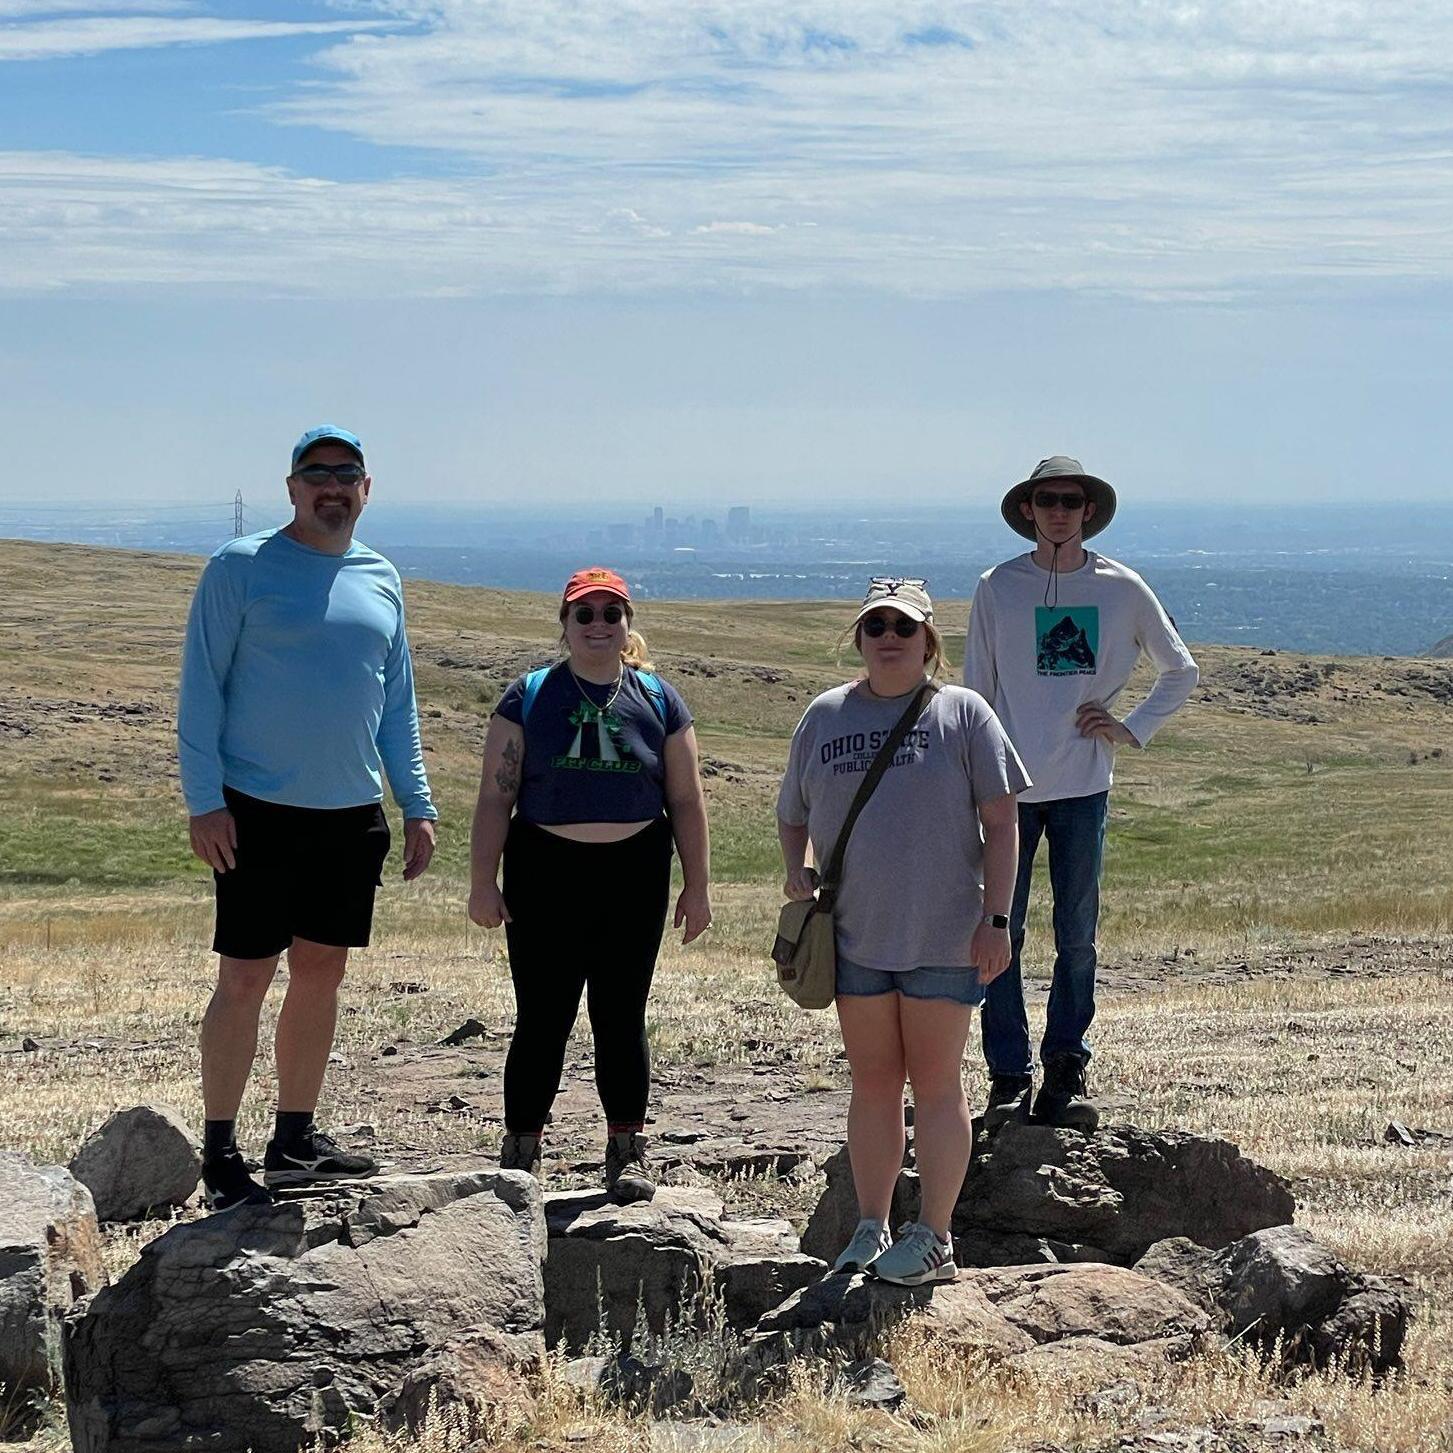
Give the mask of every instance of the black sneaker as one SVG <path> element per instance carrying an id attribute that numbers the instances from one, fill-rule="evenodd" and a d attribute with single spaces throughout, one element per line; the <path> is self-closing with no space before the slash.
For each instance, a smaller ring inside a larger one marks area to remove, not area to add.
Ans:
<path id="1" fill-rule="evenodd" d="M 269 1187 L 302 1186 L 366 1178 L 377 1174 L 379 1167 L 371 1157 L 344 1151 L 330 1135 L 313 1128 L 304 1139 L 284 1148 L 275 1141 L 269 1142 L 264 1159 L 264 1182 Z"/>
<path id="2" fill-rule="evenodd" d="M 609 1136 L 605 1152 L 605 1184 L 611 1200 L 621 1204 L 649 1200 L 654 1197 L 657 1186 L 646 1157 L 643 1139 L 637 1132 L 619 1132 Z"/>
<path id="3" fill-rule="evenodd" d="M 538 1134 L 506 1132 L 502 1140 L 498 1166 L 504 1170 L 522 1170 L 538 1178 L 541 1174 L 542 1152 L 542 1137 Z"/>
<path id="4" fill-rule="evenodd" d="M 1100 1117 L 1098 1108 L 1088 1096 L 1087 1091 L 1084 1059 L 1072 1051 L 1053 1056 L 1045 1062 L 1043 1084 L 1034 1102 L 1033 1119 L 1038 1123 L 1076 1130 L 1088 1135 L 1097 1129 Z"/>
<path id="5" fill-rule="evenodd" d="M 275 1199 L 266 1188 L 253 1179 L 240 1153 L 233 1152 L 214 1161 L 202 1163 L 203 1200 L 211 1212 L 225 1211 L 241 1205 L 270 1205 Z"/>
<path id="6" fill-rule="evenodd" d="M 983 1116 L 983 1129 L 986 1136 L 992 1135 L 1009 1121 L 1024 1122 L 1029 1118 L 1029 1107 L 1033 1083 L 1031 1076 L 1010 1076 L 994 1075 L 991 1079 L 990 1089 Z"/>

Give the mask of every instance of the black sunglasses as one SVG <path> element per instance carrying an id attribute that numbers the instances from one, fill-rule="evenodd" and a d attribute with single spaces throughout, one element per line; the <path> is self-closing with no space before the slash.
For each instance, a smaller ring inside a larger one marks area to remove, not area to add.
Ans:
<path id="1" fill-rule="evenodd" d="M 366 472 L 362 465 L 353 463 L 339 465 L 311 464 L 295 472 L 295 477 L 312 486 L 323 486 L 334 480 L 342 484 L 351 486 L 359 484 L 366 477 Z"/>
<path id="2" fill-rule="evenodd" d="M 1083 493 L 1062 493 L 1045 490 L 1037 490 L 1033 496 L 1033 502 L 1036 507 L 1043 509 L 1050 509 L 1060 506 L 1070 511 L 1080 510 L 1086 505 L 1087 499 Z"/>
<path id="3" fill-rule="evenodd" d="M 606 625 L 616 625 L 623 619 L 625 612 L 620 605 L 610 604 L 600 608 L 599 615 Z M 578 605 L 573 612 L 573 618 L 577 624 L 584 626 L 593 623 L 597 614 L 596 608 L 589 605 Z"/>
<path id="4" fill-rule="evenodd" d="M 883 615 L 868 616 L 861 624 L 861 629 L 866 636 L 876 639 L 885 635 L 890 628 L 890 623 Z M 913 637 L 917 632 L 921 623 L 898 613 L 896 620 L 891 623 L 891 628 L 898 637 L 906 639 Z"/>

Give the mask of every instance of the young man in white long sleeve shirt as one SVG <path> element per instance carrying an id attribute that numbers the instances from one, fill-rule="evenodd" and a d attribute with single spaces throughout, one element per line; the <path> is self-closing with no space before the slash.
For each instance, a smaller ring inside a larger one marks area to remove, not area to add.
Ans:
<path id="1" fill-rule="evenodd" d="M 1100 870 L 1115 750 L 1122 746 L 1142 748 L 1188 698 L 1198 679 L 1198 668 L 1154 594 L 1134 570 L 1084 547 L 1084 541 L 1105 528 L 1117 508 L 1114 489 L 1067 456 L 1053 456 L 1007 493 L 1000 508 L 1007 524 L 1036 547 L 984 573 L 973 596 L 963 681 L 995 709 L 1034 783 L 1019 796 L 1019 865 L 1009 924 L 1013 953 L 1010 968 L 987 987 L 983 1008 L 983 1045 L 992 1083 L 984 1123 L 988 1132 L 1029 1113 L 1033 1066 L 1020 966 L 1034 860 L 1041 836 L 1048 840 L 1056 954 L 1041 1055 L 1044 1079 L 1032 1111 L 1036 1120 L 1092 1132 L 1099 1115 L 1086 1093 L 1087 1032 L 1093 1019 Z M 1121 720 L 1112 709 L 1143 652 L 1159 673 L 1150 694 Z"/>

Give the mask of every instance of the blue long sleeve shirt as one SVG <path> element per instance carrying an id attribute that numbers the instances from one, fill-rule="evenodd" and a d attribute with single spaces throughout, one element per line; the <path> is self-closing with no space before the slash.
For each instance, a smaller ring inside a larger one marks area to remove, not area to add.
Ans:
<path id="1" fill-rule="evenodd" d="M 224 544 L 206 564 L 192 604 L 184 647 L 178 715 L 179 758 L 183 792 L 192 816 L 224 807 L 223 785 L 268 801 L 309 808 L 341 808 L 382 801 L 384 773 L 405 818 L 436 818 L 424 765 L 400 578 L 390 561 L 355 540 L 341 557 L 318 552 L 274 530 Z"/>

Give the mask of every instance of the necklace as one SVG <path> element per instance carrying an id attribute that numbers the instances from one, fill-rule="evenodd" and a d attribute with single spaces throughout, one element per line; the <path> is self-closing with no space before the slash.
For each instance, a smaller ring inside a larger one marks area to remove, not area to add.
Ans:
<path id="1" fill-rule="evenodd" d="M 567 661 L 567 667 L 582 699 L 587 707 L 602 714 L 608 713 L 622 690 L 624 679 L 624 665 L 620 670 L 607 699 L 603 704 L 598 705 L 585 690 L 584 684 Z"/>

